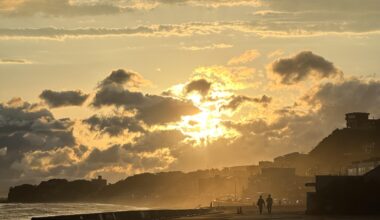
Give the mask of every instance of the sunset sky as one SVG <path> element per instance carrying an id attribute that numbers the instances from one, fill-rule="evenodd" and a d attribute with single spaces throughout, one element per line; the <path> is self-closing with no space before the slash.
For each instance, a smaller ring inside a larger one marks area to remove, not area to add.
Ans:
<path id="1" fill-rule="evenodd" d="M 322 0 L 316 1 L 296 0 L 0 0 L 0 196 L 5 195 L 9 186 L 22 183 L 34 183 L 51 178 L 90 178 L 101 175 L 113 182 L 137 173 L 177 170 L 191 170 L 251 164 L 295 151 L 306 153 L 336 128 L 345 127 L 344 113 L 354 111 L 370 112 L 372 117 L 380 117 L 380 80 L 377 74 L 380 68 L 380 3 L 376 0 Z"/>

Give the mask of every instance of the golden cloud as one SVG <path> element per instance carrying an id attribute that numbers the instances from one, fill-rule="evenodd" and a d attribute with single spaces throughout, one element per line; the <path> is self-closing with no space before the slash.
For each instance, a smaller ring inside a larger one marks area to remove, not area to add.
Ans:
<path id="1" fill-rule="evenodd" d="M 252 61 L 257 58 L 261 55 L 259 51 L 257 50 L 248 50 L 246 51 L 240 55 L 232 58 L 228 61 L 228 65 L 235 65 L 244 64 L 249 62 Z"/>
<path id="2" fill-rule="evenodd" d="M 256 70 L 254 68 L 244 67 L 235 67 L 219 66 L 215 66 L 201 67 L 196 68 L 191 76 L 195 79 L 199 79 L 203 78 L 213 83 L 214 88 L 218 90 L 238 90 L 245 89 L 250 87 L 254 87 L 256 84 L 254 81 L 254 75 Z"/>

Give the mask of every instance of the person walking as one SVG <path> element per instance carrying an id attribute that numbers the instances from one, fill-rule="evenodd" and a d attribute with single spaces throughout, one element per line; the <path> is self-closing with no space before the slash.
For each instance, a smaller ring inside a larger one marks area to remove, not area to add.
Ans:
<path id="1" fill-rule="evenodd" d="M 258 200 L 256 205 L 257 205 L 259 209 L 259 213 L 262 214 L 262 210 L 265 205 L 265 202 L 261 195 L 260 196 Z"/>
<path id="2" fill-rule="evenodd" d="M 272 210 L 273 200 L 270 194 L 269 194 L 266 200 L 266 204 L 268 212 L 268 214 L 271 214 Z"/>

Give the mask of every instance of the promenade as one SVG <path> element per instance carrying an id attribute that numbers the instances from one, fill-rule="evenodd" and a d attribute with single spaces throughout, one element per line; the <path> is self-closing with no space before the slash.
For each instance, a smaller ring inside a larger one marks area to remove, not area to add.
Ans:
<path id="1" fill-rule="evenodd" d="M 243 214 L 237 214 L 236 208 L 226 208 L 217 210 L 213 213 L 199 216 L 178 218 L 178 220 L 264 220 L 268 219 L 287 220 L 297 219 L 314 220 L 360 220 L 369 219 L 371 220 L 380 219 L 380 216 L 319 216 L 305 215 L 303 209 L 299 208 L 290 207 L 286 207 L 274 209 L 272 214 L 267 214 L 265 211 L 261 216 L 255 207 L 243 207 Z"/>

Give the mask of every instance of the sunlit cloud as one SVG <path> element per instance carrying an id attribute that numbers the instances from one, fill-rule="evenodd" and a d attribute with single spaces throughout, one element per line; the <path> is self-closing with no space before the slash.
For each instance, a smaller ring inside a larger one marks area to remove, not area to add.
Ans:
<path id="1" fill-rule="evenodd" d="M 340 23 L 332 23 L 327 25 L 317 24 L 310 26 L 297 26 L 297 23 L 291 22 L 280 25 L 269 23 L 248 22 L 242 21 L 233 21 L 229 22 L 194 22 L 178 24 L 164 24 L 142 25 L 133 27 L 119 28 L 110 28 L 102 27 L 96 28 L 92 27 L 84 28 L 72 28 L 74 29 L 49 27 L 41 28 L 0 28 L 0 40 L 28 39 L 53 40 L 62 41 L 68 39 L 98 38 L 113 37 L 180 37 L 212 35 L 224 33 L 230 33 L 251 34 L 252 36 L 285 38 L 306 37 L 317 37 L 330 35 L 333 36 L 359 36 L 378 35 L 380 32 L 380 27 L 376 26 L 358 29 L 349 25 L 344 25 Z M 199 48 L 191 48 L 194 49 L 201 49 Z"/>
<path id="2" fill-rule="evenodd" d="M 261 5 L 260 0 L 236 0 L 232 1 L 226 0 L 185 0 L 177 1 L 155 0 L 127 0 L 129 1 L 122 0 L 118 1 L 106 0 L 99 1 L 87 0 L 61 0 L 57 1 L 41 0 L 4 0 L 0 2 L 0 15 L 7 16 L 37 16 L 35 15 L 44 16 L 86 16 L 90 15 L 94 16 L 105 15 L 111 15 L 131 12 L 140 11 L 148 11 L 163 5 L 179 5 L 193 7 L 204 7 L 208 8 L 231 7 L 246 6 L 257 7 Z"/>
<path id="3" fill-rule="evenodd" d="M 0 58 L 0 65 L 18 65 L 29 64 L 33 64 L 33 62 L 29 60 L 23 59 L 18 59 L 4 58 Z"/>
<path id="4" fill-rule="evenodd" d="M 220 49 L 224 49 L 231 48 L 234 46 L 230 44 L 219 43 L 221 44 L 215 44 L 203 46 L 182 46 L 180 49 L 184 50 L 193 51 L 211 50 Z"/>
<path id="5" fill-rule="evenodd" d="M 259 51 L 257 50 L 248 50 L 238 56 L 232 58 L 228 61 L 228 65 L 238 65 L 245 64 L 256 59 L 257 58 L 261 55 Z"/>
<path id="6" fill-rule="evenodd" d="M 255 86 L 257 82 L 254 81 L 255 68 L 235 66 L 237 67 L 217 66 L 210 66 L 208 67 L 200 67 L 195 69 L 192 75 L 194 79 L 204 78 L 213 82 L 215 88 L 222 90 L 239 90 Z"/>

